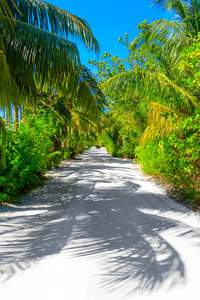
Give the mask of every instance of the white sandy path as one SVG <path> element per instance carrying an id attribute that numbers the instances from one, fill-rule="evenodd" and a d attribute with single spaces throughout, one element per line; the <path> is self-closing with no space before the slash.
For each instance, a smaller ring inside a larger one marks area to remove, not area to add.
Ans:
<path id="1" fill-rule="evenodd" d="M 104 148 L 98 150 L 93 147 L 74 161 L 51 173 L 53 178 L 35 192 L 22 198 L 22 204 L 14 208 L 0 208 L 0 299 L 31 300 L 58 300 L 84 300 L 153 299 L 188 299 L 193 300 L 200 299 L 200 222 L 199 215 L 186 209 L 172 200 L 157 186 L 143 177 L 130 160 L 119 160 L 108 155 Z"/>

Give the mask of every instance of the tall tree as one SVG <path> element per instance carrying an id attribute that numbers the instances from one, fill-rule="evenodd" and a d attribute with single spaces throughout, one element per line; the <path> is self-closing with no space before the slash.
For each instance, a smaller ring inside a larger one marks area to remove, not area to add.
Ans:
<path id="1" fill-rule="evenodd" d="M 132 52 L 132 60 L 138 58 L 138 52 L 142 57 L 143 49 L 152 57 L 150 61 L 148 56 L 144 56 L 140 62 L 131 70 L 112 77 L 102 85 L 106 92 L 114 91 L 118 93 L 123 89 L 133 96 L 135 95 L 144 102 L 149 103 L 149 111 L 148 130 L 145 132 L 144 137 L 159 137 L 159 132 L 161 135 L 166 134 L 176 126 L 176 123 L 172 124 L 170 120 L 174 114 L 178 117 L 183 115 L 192 114 L 195 107 L 200 107 L 199 99 L 196 94 L 183 83 L 185 74 L 180 70 L 180 63 L 182 59 L 182 53 L 184 49 L 189 47 L 192 42 L 197 39 L 200 28 L 199 26 L 200 16 L 200 1 L 181 1 L 170 1 L 158 0 L 154 3 L 161 8 L 171 10 L 174 14 L 174 21 L 161 20 L 148 24 L 144 21 L 140 26 L 140 35 L 131 43 L 130 48 Z M 155 62 L 153 64 L 149 63 L 151 60 Z"/>
<path id="2" fill-rule="evenodd" d="M 35 98 L 35 102 L 37 102 L 36 96 L 37 92 L 42 93 L 43 90 L 48 90 L 49 93 L 55 94 L 64 99 L 66 107 L 72 101 L 78 102 L 87 111 L 97 108 L 96 112 L 106 103 L 105 99 L 96 82 L 86 68 L 81 65 L 77 44 L 69 40 L 69 38 L 82 41 L 86 48 L 97 53 L 99 52 L 99 44 L 93 35 L 89 24 L 84 20 L 64 10 L 40 0 L 0 0 L 0 65 L 4 67 L 0 69 L 0 108 L 6 112 L 7 117 L 11 112 L 11 108 L 14 103 L 15 107 L 30 98 Z"/>
<path id="3" fill-rule="evenodd" d="M 69 76 L 74 75 L 77 69 L 77 66 L 81 67 L 79 57 L 79 53 L 76 44 L 68 40 L 68 37 L 77 38 L 82 41 L 87 48 L 98 53 L 99 49 L 99 45 L 86 21 L 50 4 L 43 1 L 33 0 L 3 0 L 0 2 L 1 44 L 1 59 L 3 54 L 6 57 L 12 78 L 16 81 L 18 86 L 28 88 L 33 88 L 34 84 L 33 77 L 36 76 L 42 86 L 46 81 L 53 88 L 60 88 L 66 85 Z M 4 108 L 8 107 L 9 102 L 12 102 L 9 96 L 6 101 L 4 96 L 4 102 L 1 98 L 1 107 Z"/>
<path id="4" fill-rule="evenodd" d="M 154 4 L 158 6 L 161 9 L 167 10 L 172 12 L 174 15 L 174 22 L 176 22 L 182 24 L 182 28 L 187 36 L 188 37 L 197 37 L 200 30 L 200 1 L 198 0 L 154 0 Z"/>

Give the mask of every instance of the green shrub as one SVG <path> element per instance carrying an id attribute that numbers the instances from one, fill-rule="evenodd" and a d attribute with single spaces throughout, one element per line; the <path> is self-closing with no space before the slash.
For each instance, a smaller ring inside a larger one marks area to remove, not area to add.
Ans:
<path id="1" fill-rule="evenodd" d="M 188 202 L 193 203 L 191 202 L 200 203 L 200 115 L 197 111 L 195 115 L 182 120 L 174 132 L 170 134 L 164 139 L 158 141 L 148 142 L 143 149 L 137 147 L 137 155 L 143 167 L 144 171 L 150 174 L 163 175 L 168 179 L 185 198 Z"/>
<path id="2" fill-rule="evenodd" d="M 105 147 L 106 147 L 107 152 L 113 156 L 120 157 L 121 155 L 121 150 L 119 146 L 119 145 L 116 144 L 112 136 L 105 130 L 103 130 L 100 137 L 99 138 L 99 142 L 100 146 Z"/>
<path id="3" fill-rule="evenodd" d="M 16 135 L 12 129 L 7 129 L 6 154 L 6 164 L 7 166 L 4 172 L 1 168 L 0 175 L 0 201 L 10 201 L 16 199 L 22 193 L 27 191 L 34 186 L 41 183 L 44 179 L 43 175 L 47 169 L 52 165 L 56 166 L 59 164 L 62 157 L 62 153 L 58 151 L 54 152 L 53 143 L 51 137 L 56 134 L 55 119 L 50 115 L 39 115 L 34 118 L 30 117 L 25 119 L 19 124 L 18 131 L 18 135 Z M 2 142 L 0 138 L 0 147 Z"/>

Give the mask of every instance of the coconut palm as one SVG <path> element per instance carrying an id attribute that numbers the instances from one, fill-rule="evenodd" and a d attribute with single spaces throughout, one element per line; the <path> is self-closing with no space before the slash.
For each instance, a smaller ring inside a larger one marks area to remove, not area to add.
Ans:
<path id="1" fill-rule="evenodd" d="M 130 47 L 132 51 L 143 44 L 147 43 L 156 44 L 162 47 L 162 58 L 171 70 L 174 71 L 174 68 L 180 60 L 180 54 L 182 51 L 182 49 L 189 46 L 193 40 L 197 39 L 200 31 L 200 0 L 155 0 L 153 5 L 156 5 L 161 9 L 167 10 L 173 13 L 174 16 L 173 21 L 171 21 L 164 19 L 159 20 L 147 25 L 144 21 L 140 27 L 144 29 L 136 39 L 132 43 Z M 172 75 L 169 71 L 168 76 Z"/>
<path id="2" fill-rule="evenodd" d="M 182 24 L 183 30 L 184 30 L 184 34 L 188 37 L 197 37 L 200 30 L 200 1 L 198 0 L 155 0 L 154 3 L 156 5 L 161 9 L 167 10 L 172 12 L 174 15 L 174 22 Z"/>
<path id="3" fill-rule="evenodd" d="M 2 0 L 0 3 L 0 11 L 1 33 L 3 43 L 1 42 L 1 52 L 5 53 L 11 75 L 17 82 L 20 88 L 28 85 L 33 86 L 33 76 L 37 76 L 37 78 L 41 83 L 48 82 L 52 88 L 65 86 L 68 77 L 74 74 L 78 66 L 80 66 L 79 53 L 76 44 L 68 40 L 69 37 L 73 38 L 75 37 L 82 41 L 87 48 L 98 53 L 99 49 L 99 45 L 86 21 L 71 14 L 63 10 L 42 1 L 25 0 Z M 2 108 L 7 106 L 5 100 L 1 103 Z M 4 46 L 5 52 L 2 48 Z"/>
<path id="4" fill-rule="evenodd" d="M 46 107 L 55 113 L 55 116 L 61 120 L 63 128 L 62 130 L 64 134 L 62 136 L 67 139 L 69 127 L 74 127 L 78 128 L 78 123 L 80 126 L 80 131 L 83 123 L 89 124 L 98 130 L 98 123 L 100 119 L 100 116 L 107 104 L 105 97 L 101 90 L 96 81 L 92 76 L 91 72 L 84 66 L 81 67 L 77 69 L 76 73 L 76 77 L 69 78 L 68 86 L 63 94 L 62 90 L 60 93 L 48 93 L 45 95 L 38 95 L 38 102 L 44 107 Z"/>
<path id="5" fill-rule="evenodd" d="M 115 90 L 119 93 L 122 88 L 128 94 L 137 95 L 140 101 L 144 101 L 149 104 L 149 113 L 148 128 L 144 131 L 143 139 L 150 138 L 157 138 L 162 137 L 167 134 L 177 125 L 176 122 L 172 125 L 171 120 L 172 115 L 178 119 L 180 116 L 192 113 L 193 109 L 200 106 L 199 100 L 185 87 L 181 84 L 183 74 L 178 66 L 181 59 L 181 54 L 184 48 L 188 47 L 192 40 L 196 39 L 199 33 L 200 11 L 200 1 L 196 1 L 192 0 L 186 1 L 179 0 L 175 1 L 166 0 L 158 0 L 154 3 L 161 8 L 171 10 L 175 15 L 174 21 L 162 20 L 157 21 L 150 24 L 143 22 L 141 26 L 141 34 L 134 40 L 130 46 L 133 58 L 137 50 L 139 53 L 144 45 L 149 49 L 150 54 L 156 63 L 156 67 L 153 68 L 137 66 L 132 70 L 125 72 L 113 77 L 103 84 L 102 86 L 106 92 Z"/>
<path id="6" fill-rule="evenodd" d="M 59 8 L 40 0 L 2 0 L 0 3 L 0 30 L 1 34 L 0 43 L 0 65 L 4 67 L 0 69 L 0 108 L 3 109 L 7 116 L 11 113 L 11 107 L 14 103 L 16 113 L 18 110 L 18 105 L 22 103 L 26 100 L 34 97 L 36 102 L 36 95 L 38 90 L 40 94 L 47 89 L 49 93 L 55 94 L 65 100 L 65 107 L 70 101 L 77 102 L 86 110 L 94 113 L 94 107 L 97 113 L 105 103 L 105 99 L 96 82 L 86 68 L 82 66 L 79 57 L 79 52 L 76 44 L 68 39 L 79 40 L 84 44 L 87 49 L 99 53 L 99 44 L 93 35 L 89 25 L 86 21 Z"/>

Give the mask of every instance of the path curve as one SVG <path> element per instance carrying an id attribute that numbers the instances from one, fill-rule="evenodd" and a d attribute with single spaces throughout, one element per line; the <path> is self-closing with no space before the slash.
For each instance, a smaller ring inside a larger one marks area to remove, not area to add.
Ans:
<path id="1" fill-rule="evenodd" d="M 143 177 L 131 160 L 122 160 L 109 156 L 104 148 L 98 149 L 93 147 L 82 155 L 72 162 L 63 164 L 60 170 L 49 172 L 53 178 L 33 193 L 22 198 L 22 204 L 12 208 L 0 208 L 0 299 L 75 300 L 87 300 L 170 299 L 193 300 L 200 299 L 200 228 L 199 215 L 188 210 L 169 198 L 162 189 Z"/>

